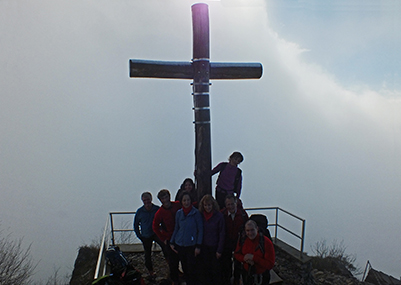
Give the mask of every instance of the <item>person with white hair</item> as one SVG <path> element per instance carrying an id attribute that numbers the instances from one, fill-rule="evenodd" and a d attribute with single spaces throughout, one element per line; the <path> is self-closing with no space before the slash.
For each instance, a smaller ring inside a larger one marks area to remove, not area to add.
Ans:
<path id="1" fill-rule="evenodd" d="M 245 232 L 246 236 L 244 240 L 239 239 L 234 255 L 235 259 L 242 263 L 243 267 L 241 273 L 244 285 L 265 284 L 269 284 L 270 280 L 270 271 L 273 267 L 275 262 L 275 253 L 272 241 L 268 238 L 258 231 L 258 227 L 255 221 L 249 219 L 245 224 Z"/>

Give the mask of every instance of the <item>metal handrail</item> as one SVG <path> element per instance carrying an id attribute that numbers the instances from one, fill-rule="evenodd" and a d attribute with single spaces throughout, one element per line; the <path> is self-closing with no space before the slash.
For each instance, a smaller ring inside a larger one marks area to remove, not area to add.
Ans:
<path id="1" fill-rule="evenodd" d="M 246 211 L 262 211 L 275 210 L 275 223 L 271 224 L 268 224 L 268 226 L 274 226 L 275 231 L 274 236 L 275 240 L 279 239 L 278 238 L 278 228 L 282 229 L 289 233 L 293 236 L 299 239 L 300 239 L 300 257 L 304 256 L 303 255 L 305 240 L 305 228 L 306 220 L 290 212 L 279 207 L 257 207 L 255 208 L 245 208 Z M 302 227 L 300 235 L 296 233 L 285 227 L 279 223 L 279 213 L 280 211 L 298 220 L 302 223 Z"/>
<path id="2" fill-rule="evenodd" d="M 245 210 L 250 212 L 259 211 L 264 211 L 275 210 L 275 223 L 269 224 L 267 226 L 274 226 L 275 230 L 274 236 L 276 240 L 278 237 L 278 228 L 282 229 L 300 240 L 300 252 L 302 256 L 304 250 L 305 232 L 305 226 L 306 220 L 290 212 L 279 207 L 256 207 L 252 208 L 245 208 Z M 286 214 L 289 216 L 298 220 L 302 223 L 302 229 L 300 234 L 298 234 L 279 223 L 279 213 L 281 212 Z M 115 229 L 113 221 L 113 215 L 127 215 L 125 214 L 135 215 L 136 212 L 128 211 L 122 212 L 110 212 L 111 236 L 111 240 L 113 245 L 115 245 L 115 238 L 114 233 L 119 232 L 133 232 L 135 229 Z"/>
<path id="3" fill-rule="evenodd" d="M 100 245 L 98 258 L 97 260 L 95 272 L 94 277 L 94 279 L 97 279 L 99 277 L 101 265 L 104 264 L 104 254 L 106 249 L 106 245 L 110 244 L 110 241 L 107 229 L 109 225 L 109 221 L 107 218 L 103 233 L 102 240 Z M 105 266 L 103 266 L 103 268 L 102 277 L 105 273 Z"/>
<path id="4" fill-rule="evenodd" d="M 268 224 L 268 226 L 273 226 L 275 230 L 274 236 L 275 240 L 278 240 L 278 230 L 279 228 L 284 230 L 293 236 L 299 239 L 301 243 L 300 248 L 300 257 L 302 258 L 303 254 L 305 238 L 305 220 L 279 207 L 258 207 L 254 208 L 245 208 L 245 210 L 249 212 L 260 211 L 264 211 L 275 210 L 275 223 Z M 111 245 L 109 244 L 115 245 L 115 232 L 134 232 L 134 229 L 118 229 L 114 228 L 114 224 L 113 215 L 135 215 L 137 212 L 129 211 L 122 211 L 120 212 L 109 212 L 110 220 L 107 220 L 102 240 L 102 243 L 97 264 L 95 275 L 95 279 L 99 277 L 99 273 L 102 262 L 103 264 L 104 258 L 103 254 L 105 251 L 105 244 Z M 279 223 L 279 213 L 281 212 L 290 216 L 298 220 L 302 223 L 302 227 L 301 234 L 298 234 Z M 111 229 L 109 233 L 106 231 L 109 221 Z M 106 236 L 111 236 L 111 238 L 106 243 Z"/>
<path id="5" fill-rule="evenodd" d="M 135 230 L 133 229 L 114 229 L 113 215 L 124 215 L 129 214 L 134 215 L 137 213 L 134 211 L 128 211 L 130 212 L 124 211 L 126 212 L 111 212 L 109 213 L 110 217 L 111 233 L 111 237 L 112 245 L 115 245 L 115 238 L 114 233 L 117 232 L 132 232 Z"/>

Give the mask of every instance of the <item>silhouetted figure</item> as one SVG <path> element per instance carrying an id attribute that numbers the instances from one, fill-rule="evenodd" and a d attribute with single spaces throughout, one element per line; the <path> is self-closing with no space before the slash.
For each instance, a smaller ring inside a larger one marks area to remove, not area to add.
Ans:
<path id="1" fill-rule="evenodd" d="M 149 277 L 154 278 L 153 266 L 151 258 L 151 248 L 154 240 L 160 246 L 165 256 L 166 246 L 155 233 L 152 228 L 154 217 L 159 208 L 159 206 L 154 205 L 152 202 L 152 196 L 150 192 L 145 192 L 141 194 L 141 199 L 144 205 L 138 209 L 135 214 L 133 227 L 135 232 L 137 236 L 141 241 L 143 245 L 145 256 L 145 265 L 149 272 Z"/>
<path id="2" fill-rule="evenodd" d="M 200 253 L 203 235 L 203 223 L 201 214 L 192 204 L 191 196 L 187 193 L 184 193 L 181 197 L 182 209 L 178 210 L 176 216 L 176 220 L 174 232 L 172 236 L 170 245 L 172 250 L 178 253 L 184 272 L 184 277 L 187 285 L 198 284 L 197 273 L 198 267 L 197 269 L 198 262 L 197 257 Z"/>
<path id="3" fill-rule="evenodd" d="M 234 276 L 234 284 L 239 284 L 240 277 L 241 271 L 241 264 L 237 260 L 233 259 L 233 254 L 237 244 L 240 233 L 243 231 L 245 222 L 248 220 L 248 215 L 242 206 L 238 205 L 239 201 L 234 195 L 230 194 L 226 196 L 225 203 L 225 208 L 221 211 L 224 217 L 225 221 L 225 227 L 226 231 L 225 238 L 224 248 L 222 256 L 222 266 L 223 284 L 227 285 L 231 285 L 231 277 Z M 234 264 L 234 271 L 233 268 L 233 262 Z"/>
<path id="4" fill-rule="evenodd" d="M 211 170 L 211 175 L 218 173 L 220 173 L 216 182 L 216 186 L 215 197 L 221 209 L 225 207 L 225 197 L 229 194 L 234 194 L 238 198 L 240 198 L 241 191 L 242 185 L 242 171 L 237 167 L 244 159 L 240 152 L 233 152 L 229 158 L 229 162 L 223 162 L 219 163 L 216 167 Z"/>
<path id="5" fill-rule="evenodd" d="M 199 204 L 199 210 L 203 217 L 203 239 L 200 256 L 201 264 L 200 268 L 201 270 L 200 279 L 203 285 L 212 284 L 222 284 L 221 265 L 221 257 L 223 252 L 225 237 L 225 226 L 223 214 L 219 211 L 219 207 L 216 200 L 211 195 L 207 194 L 201 200 Z"/>
<path id="6" fill-rule="evenodd" d="M 170 271 L 170 277 L 173 283 L 174 284 L 178 284 L 179 280 L 179 268 L 178 270 L 179 261 L 177 253 L 171 249 L 170 244 L 170 240 L 173 234 L 175 226 L 175 219 L 176 213 L 181 207 L 180 202 L 176 201 L 170 201 L 171 198 L 170 193 L 167 189 L 159 190 L 158 197 L 162 205 L 156 213 L 153 222 L 152 226 L 153 230 L 160 239 L 166 246 L 166 256 Z"/>

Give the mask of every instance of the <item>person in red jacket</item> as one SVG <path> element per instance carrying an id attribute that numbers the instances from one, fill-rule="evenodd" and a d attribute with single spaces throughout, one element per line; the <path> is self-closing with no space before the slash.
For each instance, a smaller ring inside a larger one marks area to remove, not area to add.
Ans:
<path id="1" fill-rule="evenodd" d="M 162 205 L 156 213 L 153 221 L 152 228 L 155 233 L 159 238 L 165 245 L 166 258 L 169 265 L 170 273 L 170 277 L 174 285 L 175 284 L 179 284 L 179 268 L 178 270 L 179 261 L 177 253 L 172 250 L 170 246 L 170 240 L 174 231 L 175 225 L 175 217 L 176 213 L 181 207 L 181 203 L 177 201 L 171 201 L 170 192 L 166 189 L 159 190 L 158 197 Z"/>
<path id="2" fill-rule="evenodd" d="M 258 232 L 258 227 L 255 221 L 249 219 L 245 224 L 245 229 L 246 237 L 243 243 L 239 239 L 234 255 L 235 259 L 243 264 L 242 276 L 244 285 L 249 285 L 260 284 L 267 285 L 270 281 L 270 271 L 273 267 L 275 262 L 275 253 L 273 244 L 269 239 Z"/>

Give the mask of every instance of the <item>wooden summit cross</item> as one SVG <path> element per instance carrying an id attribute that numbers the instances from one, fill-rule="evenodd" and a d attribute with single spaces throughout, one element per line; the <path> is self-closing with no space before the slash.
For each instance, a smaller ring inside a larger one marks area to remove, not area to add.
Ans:
<path id="1" fill-rule="evenodd" d="M 192 79 L 193 91 L 195 135 L 195 161 L 197 198 L 199 199 L 207 194 L 212 194 L 211 185 L 211 178 L 209 174 L 211 169 L 211 147 L 210 124 L 209 89 L 209 79 L 259 79 L 262 75 L 262 65 L 259 63 L 211 63 L 209 60 L 209 23 L 208 8 L 207 4 L 201 3 L 192 5 L 193 43 L 193 58 L 191 62 L 168 62 L 131 59 L 129 62 L 130 66 L 130 77 L 164 78 L 177 79 Z"/>

